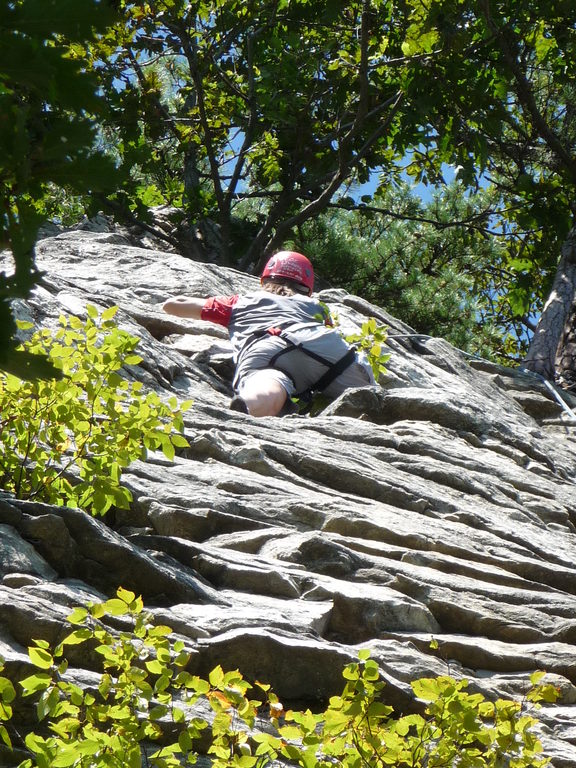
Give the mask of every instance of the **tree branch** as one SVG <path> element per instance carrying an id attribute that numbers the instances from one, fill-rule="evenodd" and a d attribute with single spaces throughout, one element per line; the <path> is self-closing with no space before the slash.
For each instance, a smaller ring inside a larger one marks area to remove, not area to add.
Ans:
<path id="1" fill-rule="evenodd" d="M 95 198 L 99 200 L 102 206 L 118 214 L 120 218 L 127 221 L 131 224 L 140 228 L 161 239 L 170 244 L 180 251 L 181 245 L 176 239 L 165 233 L 161 230 L 139 219 L 117 202 L 106 197 L 100 194 L 96 194 Z"/>
<path id="2" fill-rule="evenodd" d="M 490 7 L 490 0 L 481 0 L 480 5 L 487 25 L 498 45 L 506 63 L 511 72 L 517 87 L 517 95 L 520 103 L 530 117 L 540 136 L 569 173 L 573 183 L 576 183 L 576 161 L 540 111 L 536 102 L 532 85 L 528 79 L 518 61 L 516 53 L 508 42 L 508 38 L 498 26 L 492 17 Z M 509 35 L 513 34 L 511 30 L 507 30 Z"/>

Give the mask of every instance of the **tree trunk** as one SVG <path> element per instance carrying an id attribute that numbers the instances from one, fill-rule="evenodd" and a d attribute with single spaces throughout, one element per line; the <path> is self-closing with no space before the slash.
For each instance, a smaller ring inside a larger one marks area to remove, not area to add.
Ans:
<path id="1" fill-rule="evenodd" d="M 557 382 L 562 388 L 576 392 L 576 301 L 572 307 L 558 351 L 556 362 L 556 376 Z"/>
<path id="2" fill-rule="evenodd" d="M 576 226 L 570 232 L 562 247 L 560 260 L 550 295 L 544 307 L 524 362 L 525 367 L 554 382 L 561 371 L 556 368 L 559 363 L 562 369 L 574 371 L 574 354 L 576 350 L 576 336 L 573 325 L 574 315 L 574 304 L 576 293 Z"/>

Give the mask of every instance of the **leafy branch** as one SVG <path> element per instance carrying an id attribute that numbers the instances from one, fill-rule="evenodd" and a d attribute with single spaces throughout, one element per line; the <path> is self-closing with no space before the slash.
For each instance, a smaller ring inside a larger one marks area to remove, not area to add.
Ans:
<path id="1" fill-rule="evenodd" d="M 60 379 L 26 381 L 7 373 L 0 373 L 0 481 L 3 487 L 20 498 L 37 498 L 55 504 L 75 505 L 89 510 L 94 514 L 103 514 L 113 505 L 126 508 L 131 500 L 131 492 L 120 484 L 122 469 L 138 458 L 143 458 L 148 450 L 161 450 L 170 459 L 174 458 L 176 448 L 189 445 L 183 435 L 183 414 L 190 406 L 189 402 L 179 403 L 173 397 L 165 404 L 155 392 L 143 393 L 140 382 L 131 382 L 119 372 L 124 366 L 137 365 L 142 359 L 133 352 L 139 339 L 118 328 L 113 321 L 117 306 L 99 313 L 94 306 L 88 305 L 86 322 L 78 318 L 61 316 L 58 330 L 37 330 L 21 348 L 33 354 L 45 356 L 62 375 Z M 32 324 L 20 323 L 21 330 L 28 330 Z"/>
<path id="2" fill-rule="evenodd" d="M 140 597 L 121 587 L 112 599 L 75 608 L 68 619 L 73 630 L 53 650 L 46 641 L 36 640 L 27 652 L 35 671 L 17 682 L 0 675 L 0 738 L 9 749 L 18 735 L 11 722 L 17 687 L 25 700 L 33 700 L 43 735 L 30 731 L 23 740 L 30 756 L 18 768 L 101 768 L 141 768 L 144 752 L 147 765 L 157 768 L 178 768 L 199 758 L 201 736 L 213 768 L 264 768 L 279 759 L 304 768 L 388 768 L 439 768 L 457 765 L 466 768 L 492 768 L 501 764 L 522 768 L 545 768 L 549 763 L 534 732 L 538 723 L 526 707 L 556 700 L 557 690 L 542 682 L 543 672 L 532 674 L 530 691 L 523 702 L 505 700 L 487 701 L 480 693 L 467 693 L 468 681 L 445 676 L 416 680 L 411 685 L 424 713 L 397 715 L 383 700 L 384 686 L 378 664 L 366 649 L 359 652 L 359 661 L 348 664 L 343 670 L 344 686 L 342 694 L 331 697 L 327 709 L 318 713 L 285 709 L 268 684 L 247 681 L 238 670 L 226 672 L 218 665 L 204 679 L 187 671 L 192 659 L 183 640 L 175 639 L 170 627 L 154 624 Z M 74 684 L 65 653 L 82 644 L 99 658 L 99 682 L 88 690 Z M 210 715 L 200 714 L 199 704 L 207 703 Z"/>

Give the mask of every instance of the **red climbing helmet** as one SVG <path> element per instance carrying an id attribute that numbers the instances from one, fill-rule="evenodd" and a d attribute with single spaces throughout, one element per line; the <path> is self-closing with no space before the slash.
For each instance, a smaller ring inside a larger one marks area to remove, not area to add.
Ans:
<path id="1" fill-rule="evenodd" d="M 261 276 L 261 281 L 267 278 L 282 278 L 291 280 L 302 285 L 308 289 L 308 294 L 311 294 L 314 286 L 314 273 L 312 265 L 308 258 L 300 253 L 292 251 L 280 251 L 271 257 L 266 264 Z"/>

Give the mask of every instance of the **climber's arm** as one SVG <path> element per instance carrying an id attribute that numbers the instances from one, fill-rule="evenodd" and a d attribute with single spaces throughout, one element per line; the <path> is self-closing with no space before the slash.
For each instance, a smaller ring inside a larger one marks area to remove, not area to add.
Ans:
<path id="1" fill-rule="evenodd" d="M 183 296 L 177 296 L 171 298 L 164 302 L 163 306 L 163 310 L 168 313 L 179 317 L 197 319 L 201 319 L 202 310 L 206 302 L 206 298 L 199 298 Z"/>
<path id="2" fill-rule="evenodd" d="M 232 311 L 238 299 L 238 295 L 231 296 L 221 296 L 205 298 L 197 298 L 185 296 L 177 296 L 167 300 L 163 305 L 163 308 L 167 313 L 186 318 L 199 319 L 212 322 L 228 328 L 230 322 Z"/>

